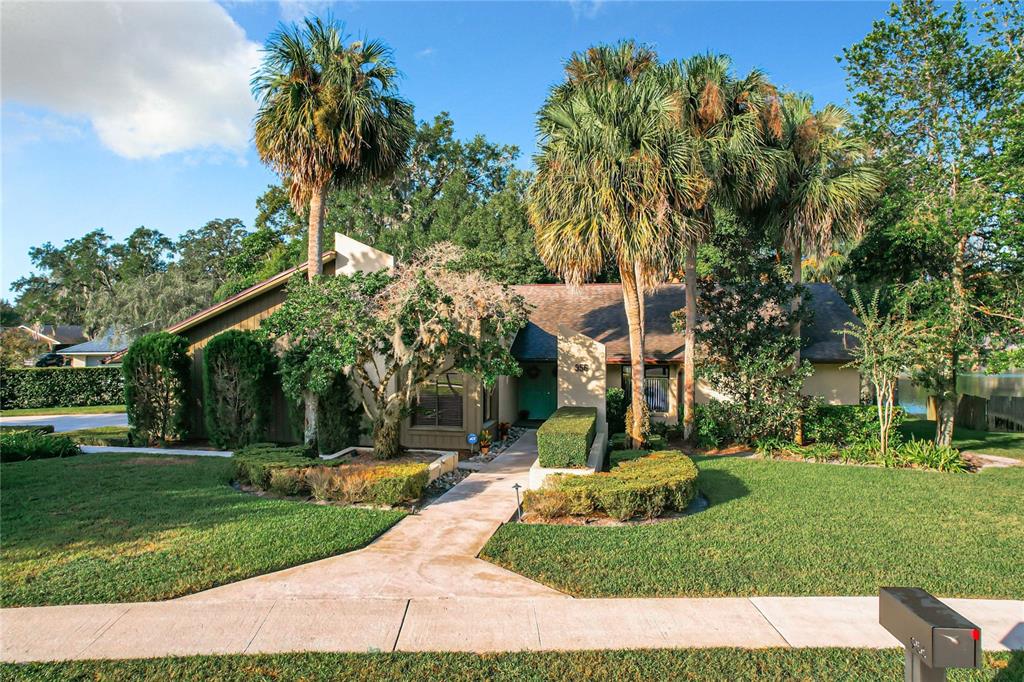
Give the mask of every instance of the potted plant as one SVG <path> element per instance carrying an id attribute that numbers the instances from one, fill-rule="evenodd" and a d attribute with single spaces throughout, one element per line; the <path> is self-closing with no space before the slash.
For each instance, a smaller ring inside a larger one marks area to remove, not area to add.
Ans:
<path id="1" fill-rule="evenodd" d="M 511 425 L 507 422 L 500 422 L 498 425 L 498 437 L 499 441 L 504 441 L 509 437 L 509 433 Z"/>
<path id="2" fill-rule="evenodd" d="M 481 454 L 487 455 L 489 451 L 492 443 L 491 433 L 487 430 L 484 430 L 480 435 L 478 441 L 480 449 Z"/>

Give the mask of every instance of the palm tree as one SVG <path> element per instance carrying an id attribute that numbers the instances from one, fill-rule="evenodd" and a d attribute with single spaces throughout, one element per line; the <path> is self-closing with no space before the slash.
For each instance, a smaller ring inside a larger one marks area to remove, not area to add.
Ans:
<path id="1" fill-rule="evenodd" d="M 334 187 L 356 184 L 387 177 L 405 162 L 414 128 L 412 105 L 397 94 L 397 72 L 389 48 L 380 41 L 349 41 L 342 26 L 316 18 L 304 20 L 302 26 L 283 26 L 268 38 L 261 66 L 253 77 L 252 89 L 260 104 L 255 120 L 255 144 L 262 160 L 290 182 L 290 200 L 300 215 L 308 210 L 308 279 L 322 273 L 322 236 L 327 192 Z"/>
<path id="2" fill-rule="evenodd" d="M 397 72 L 388 47 L 379 41 L 349 41 L 340 25 L 315 19 L 306 19 L 301 26 L 283 26 L 268 38 L 262 63 L 253 78 L 252 89 L 260 105 L 254 120 L 256 148 L 262 160 L 290 182 L 290 200 L 297 213 L 308 211 L 307 277 L 311 281 L 322 272 L 322 237 L 327 193 L 331 188 L 362 183 L 387 177 L 405 162 L 414 128 L 412 105 L 396 94 Z M 303 394 L 305 430 L 304 441 L 309 446 L 316 444 L 318 396 L 310 390 Z"/>
<path id="3" fill-rule="evenodd" d="M 631 362 L 631 421 L 626 428 L 633 441 L 643 440 L 647 413 L 644 392 L 644 292 L 666 276 L 676 261 L 675 248 L 682 238 L 682 223 L 669 208 L 673 195 L 681 190 L 691 195 L 678 200 L 696 201 L 695 190 L 673 180 L 684 176 L 684 166 L 692 154 L 685 137 L 673 123 L 679 108 L 656 74 L 656 54 L 629 41 L 613 46 L 598 46 L 572 56 L 566 65 L 566 81 L 554 87 L 539 114 L 540 149 L 535 158 L 536 174 L 527 196 L 528 216 L 536 232 L 537 253 L 548 268 L 574 286 L 596 277 L 608 263 L 618 267 L 629 334 Z"/>
<path id="4" fill-rule="evenodd" d="M 811 97 L 791 95 L 783 97 L 783 124 L 780 145 L 789 157 L 788 172 L 765 207 L 767 225 L 791 255 L 793 285 L 802 285 L 802 265 L 805 249 L 817 259 L 827 258 L 837 243 L 852 243 L 862 234 L 864 213 L 881 190 L 883 180 L 870 160 L 869 148 L 863 139 L 849 132 L 852 117 L 844 109 L 830 104 L 816 112 Z M 799 288 L 793 302 L 794 312 L 802 304 Z M 793 334 L 799 339 L 801 331 L 799 321 L 793 327 Z M 794 358 L 794 366 L 801 364 L 799 346 Z M 797 441 L 803 437 L 798 426 Z"/>
<path id="5" fill-rule="evenodd" d="M 685 166 L 686 174 L 680 182 L 702 188 L 697 202 L 673 203 L 673 209 L 681 214 L 684 225 L 685 329 L 683 412 L 684 437 L 690 439 L 694 426 L 696 319 L 699 294 L 697 280 L 697 249 L 715 230 L 715 207 L 744 208 L 766 198 L 777 184 L 780 154 L 766 143 L 777 139 L 781 131 L 780 105 L 775 91 L 762 72 L 754 70 L 743 78 L 733 77 L 731 61 L 727 56 L 707 53 L 667 64 L 663 70 L 663 78 L 678 104 L 677 126 L 690 139 L 693 156 Z"/>

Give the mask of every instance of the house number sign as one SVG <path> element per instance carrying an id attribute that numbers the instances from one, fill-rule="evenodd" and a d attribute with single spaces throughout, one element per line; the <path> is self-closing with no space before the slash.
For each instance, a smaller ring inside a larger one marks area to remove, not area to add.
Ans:
<path id="1" fill-rule="evenodd" d="M 580 363 L 579 364 L 575 364 L 574 368 L 576 372 L 589 372 L 589 364 Z"/>

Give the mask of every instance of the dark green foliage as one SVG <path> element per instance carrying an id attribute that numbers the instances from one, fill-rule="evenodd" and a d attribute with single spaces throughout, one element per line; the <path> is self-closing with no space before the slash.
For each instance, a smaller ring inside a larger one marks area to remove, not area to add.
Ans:
<path id="1" fill-rule="evenodd" d="M 119 404 L 125 400 L 124 378 L 119 367 L 97 367 L 81 368 L 59 367 L 15 369 L 0 367 L 0 409 L 11 409 L 85 406 Z"/>
<path id="2" fill-rule="evenodd" d="M 261 440 L 265 433 L 269 416 L 272 372 L 275 366 L 275 359 L 266 340 L 256 333 L 239 330 L 229 330 L 213 337 L 204 349 L 203 372 L 203 409 L 208 434 L 212 443 L 221 448 L 236 448 Z"/>
<path id="3" fill-rule="evenodd" d="M 625 432 L 626 414 L 627 405 L 625 391 L 620 388 L 609 388 L 606 393 L 606 411 L 609 433 L 617 434 Z"/>
<path id="4" fill-rule="evenodd" d="M 241 449 L 235 452 L 232 459 L 235 466 L 235 477 L 240 483 L 252 485 L 264 489 L 270 488 L 271 473 L 274 469 L 312 466 L 320 461 L 313 456 L 305 446 L 282 447 L 269 443 L 258 443 Z"/>
<path id="5" fill-rule="evenodd" d="M 123 368 L 128 419 L 133 441 L 145 443 L 163 443 L 184 438 L 188 431 L 189 379 L 190 364 L 187 339 L 165 331 L 144 335 L 132 344 L 123 358 Z"/>
<path id="6" fill-rule="evenodd" d="M 735 418 L 733 413 L 736 408 L 734 403 L 712 399 L 706 403 L 695 405 L 695 441 L 701 448 L 712 449 L 734 442 L 735 436 L 733 425 Z"/>
<path id="7" fill-rule="evenodd" d="M 18 462 L 27 460 L 68 457 L 81 454 L 79 446 L 71 439 L 63 435 L 48 434 L 32 429 L 0 431 L 0 462 Z"/>
<path id="8" fill-rule="evenodd" d="M 3 560 L 0 564 L 1 604 L 5 607 L 81 603 L 141 602 L 169 599 L 361 548 L 404 516 L 401 512 L 303 504 L 240 493 L 231 487 L 233 461 L 215 457 L 150 456 L 134 454 L 103 454 L 2 465 L 0 511 L 3 521 Z"/>
<path id="9" fill-rule="evenodd" d="M 879 436 L 879 422 L 877 406 L 871 405 L 817 405 L 807 411 L 804 423 L 805 435 L 809 441 L 841 445 L 867 441 L 877 441 Z M 905 413 L 901 408 L 895 408 L 893 427 L 897 429 Z"/>
<path id="10" fill-rule="evenodd" d="M 328 389 L 318 397 L 318 445 L 320 454 L 329 454 L 358 444 L 363 428 L 364 411 L 355 397 L 350 380 L 344 374 L 339 372 Z"/>
<path id="11" fill-rule="evenodd" d="M 1018 598 L 1024 591 L 1024 577 L 1018 557 L 1024 556 L 1024 517 L 1020 512 L 1020 492 L 1024 487 L 1024 468 L 987 469 L 975 474 L 956 475 L 909 469 L 888 469 L 715 456 L 693 457 L 700 470 L 699 489 L 711 504 L 704 512 L 655 524 L 614 527 L 526 524 L 505 524 L 483 549 L 482 556 L 511 570 L 580 597 L 636 597 L 790 595 L 877 595 L 878 585 L 914 584 L 936 594 L 958 597 Z M 928 523 L 921 523 L 922 513 L 928 513 Z"/>
<path id="12" fill-rule="evenodd" d="M 29 431 L 44 434 L 51 434 L 55 432 L 55 427 L 49 424 L 31 425 L 5 424 L 7 425 L 0 425 L 0 433 L 7 432 L 12 432 Z"/>
<path id="13" fill-rule="evenodd" d="M 934 441 L 911 439 L 896 448 L 896 456 L 906 465 L 938 470 L 945 472 L 962 472 L 967 470 L 967 465 L 959 451 L 949 446 L 935 444 Z"/>
<path id="14" fill-rule="evenodd" d="M 596 408 L 584 407 L 559 407 L 540 427 L 537 432 L 539 462 L 542 467 L 554 468 L 569 467 L 586 467 L 591 446 L 596 434 Z"/>
<path id="15" fill-rule="evenodd" d="M 634 451 L 639 457 L 613 457 L 614 465 L 609 472 L 601 472 L 585 476 L 564 475 L 556 478 L 542 489 L 528 492 L 523 507 L 528 511 L 534 511 L 536 507 L 547 506 L 547 515 L 553 516 L 560 502 L 562 515 L 575 515 L 606 514 L 621 521 L 639 516 L 645 518 L 657 517 L 666 511 L 684 511 L 696 493 L 697 469 L 689 458 L 677 451 L 664 451 L 658 452 Z"/>

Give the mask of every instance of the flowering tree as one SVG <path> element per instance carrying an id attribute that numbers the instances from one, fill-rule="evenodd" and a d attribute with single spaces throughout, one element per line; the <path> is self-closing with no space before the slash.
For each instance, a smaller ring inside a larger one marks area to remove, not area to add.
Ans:
<path id="1" fill-rule="evenodd" d="M 304 350 L 291 375 L 283 377 L 285 390 L 294 397 L 306 391 L 324 392 L 337 371 L 344 371 L 355 379 L 362 404 L 372 422 L 375 454 L 383 459 L 398 455 L 400 426 L 421 387 L 454 370 L 480 378 L 486 386 L 491 386 L 500 375 L 518 375 L 519 367 L 510 352 L 511 340 L 527 320 L 524 300 L 508 288 L 486 278 L 482 273 L 453 267 L 465 255 L 461 248 L 442 242 L 426 250 L 421 256 L 396 268 L 394 272 L 318 278 L 309 283 L 296 278 L 290 285 L 286 303 L 264 322 L 265 330 Z"/>

